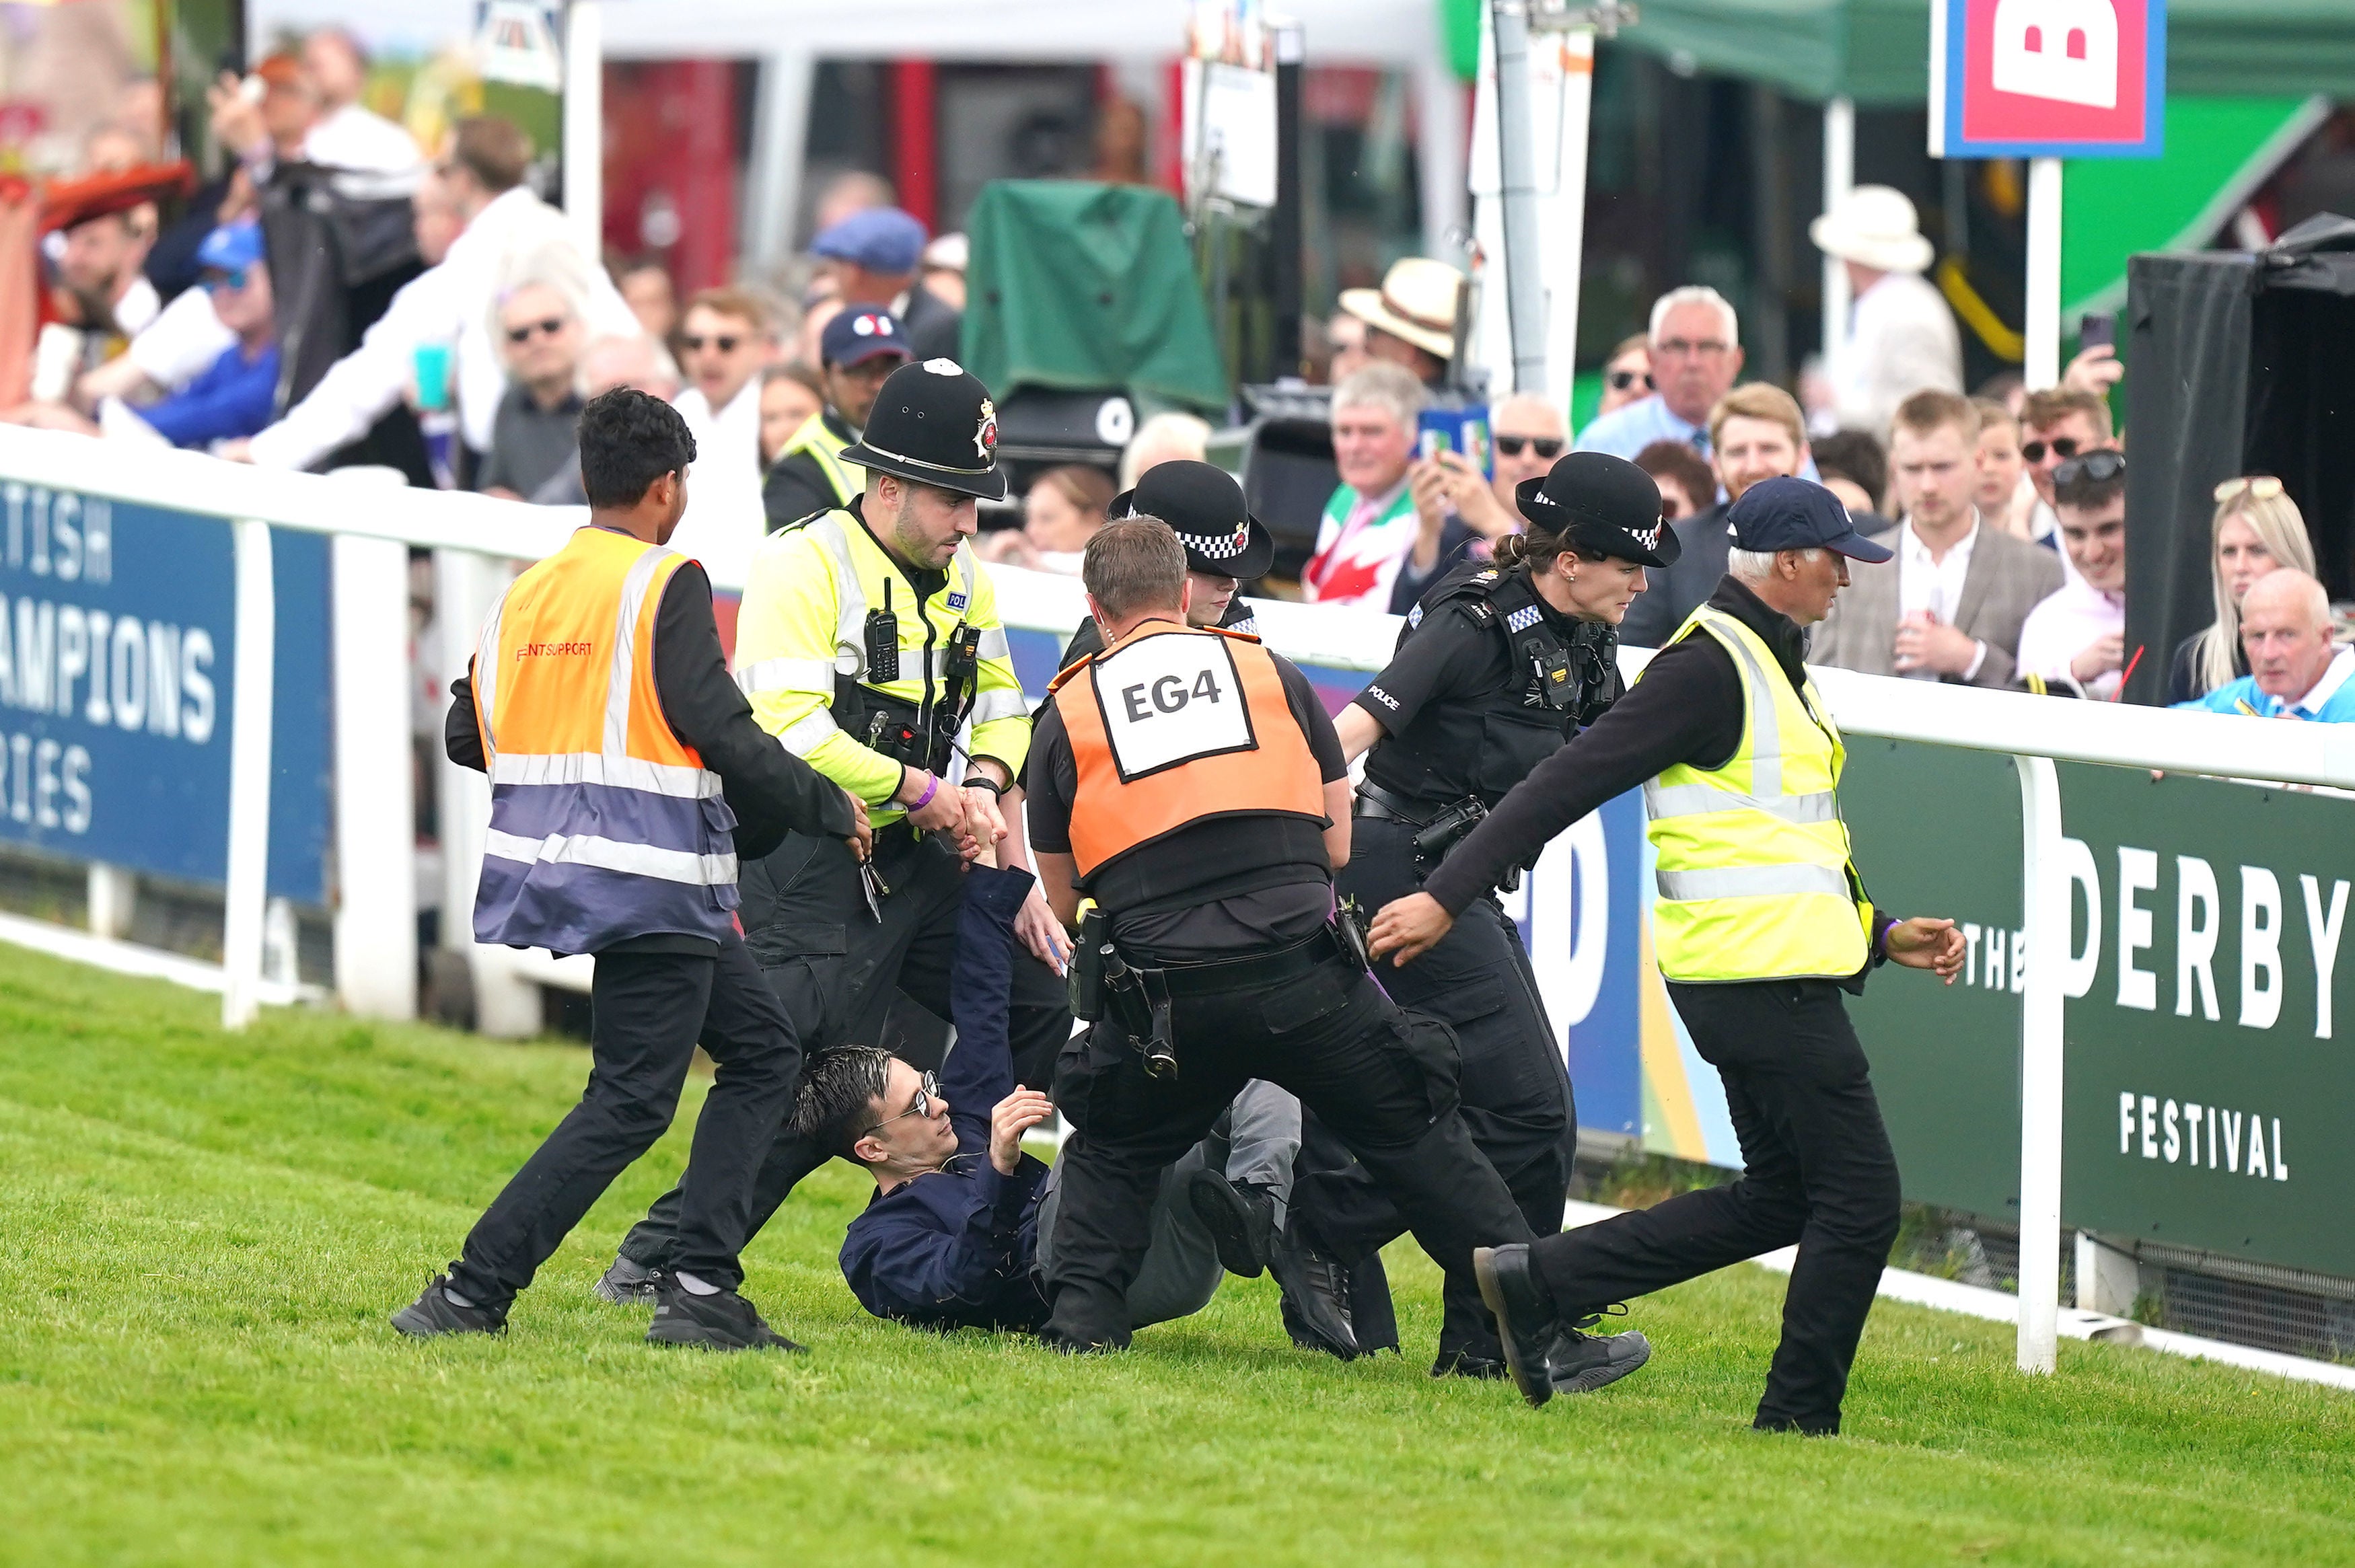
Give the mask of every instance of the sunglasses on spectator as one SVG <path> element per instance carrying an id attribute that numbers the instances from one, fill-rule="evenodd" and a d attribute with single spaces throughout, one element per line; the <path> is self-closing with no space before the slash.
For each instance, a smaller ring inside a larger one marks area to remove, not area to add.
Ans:
<path id="1" fill-rule="evenodd" d="M 2074 438 L 2058 438 L 2049 443 L 2049 449 L 2056 459 L 2065 460 L 2077 456 L 2081 445 Z M 2031 464 L 2042 462 L 2048 450 L 2048 443 L 2040 440 L 2024 442 L 2020 449 L 2023 457 Z"/>
<path id="2" fill-rule="evenodd" d="M 2254 475 L 2232 479 L 2216 485 L 2212 498 L 2220 503 L 2244 494 L 2251 499 L 2260 501 L 2271 500 L 2284 494 L 2284 483 L 2276 477 L 2269 475 Z"/>
<path id="3" fill-rule="evenodd" d="M 1532 450 L 1539 458 L 1550 461 L 1558 457 L 1565 447 L 1564 440 L 1558 438 L 1538 438 L 1499 434 L 1493 437 L 1494 445 L 1500 455 L 1515 458 L 1521 456 L 1525 448 Z"/>
<path id="4" fill-rule="evenodd" d="M 907 1110 L 877 1121 L 867 1131 L 870 1134 L 897 1120 L 914 1116 L 931 1118 L 938 1091 L 934 1074 L 926 1070 L 920 1075 L 920 1084 Z"/>
<path id="5" fill-rule="evenodd" d="M 200 286 L 208 293 L 223 291 L 240 291 L 246 287 L 250 276 L 250 269 L 240 267 L 236 269 L 218 270 L 208 270 L 200 276 Z"/>
<path id="6" fill-rule="evenodd" d="M 682 340 L 685 349 L 690 353 L 702 352 L 708 345 L 722 354 L 733 353 L 744 340 L 741 335 L 721 334 L 708 337 L 700 335 L 687 335 Z"/>
<path id="7" fill-rule="evenodd" d="M 1609 371 L 1606 376 L 1607 386 L 1613 390 L 1622 392 L 1629 391 L 1639 382 L 1648 391 L 1657 389 L 1654 378 L 1649 372 L 1623 369 Z"/>
<path id="8" fill-rule="evenodd" d="M 569 323 L 566 317 L 550 317 L 507 329 L 506 334 L 509 343 L 519 345 L 528 342 L 536 332 L 552 337 L 560 333 Z"/>
<path id="9" fill-rule="evenodd" d="M 2097 450 L 2062 461 L 2052 472 L 2055 485 L 2070 484 L 2082 476 L 2096 483 L 2106 482 L 2126 472 L 2126 460 L 2122 453 L 2114 450 Z"/>

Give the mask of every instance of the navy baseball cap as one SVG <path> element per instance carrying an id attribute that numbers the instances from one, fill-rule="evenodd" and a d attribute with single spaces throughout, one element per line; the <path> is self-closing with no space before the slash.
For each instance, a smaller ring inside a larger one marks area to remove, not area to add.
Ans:
<path id="1" fill-rule="evenodd" d="M 1737 548 L 1762 553 L 1822 546 L 1858 562 L 1881 563 L 1892 559 L 1894 551 L 1862 535 L 1838 497 L 1823 485 L 1803 478 L 1775 476 L 1753 485 L 1728 509 L 1727 519 Z"/>
<path id="2" fill-rule="evenodd" d="M 887 311 L 857 305 L 838 312 L 827 323 L 821 333 L 821 360 L 826 365 L 847 367 L 889 354 L 903 360 L 912 356 L 898 321 Z"/>
<path id="3" fill-rule="evenodd" d="M 893 207 L 861 209 L 819 234 L 810 248 L 816 256 L 852 263 L 886 277 L 915 273 L 928 236 L 924 224 L 911 214 Z"/>

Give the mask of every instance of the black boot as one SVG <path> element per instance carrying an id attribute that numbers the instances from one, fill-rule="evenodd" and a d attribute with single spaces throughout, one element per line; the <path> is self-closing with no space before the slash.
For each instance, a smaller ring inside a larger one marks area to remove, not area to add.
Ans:
<path id="1" fill-rule="evenodd" d="M 1293 1224 L 1276 1235 L 1269 1265 L 1283 1292 L 1282 1313 L 1284 1325 L 1294 1342 L 1303 1348 L 1322 1351 L 1346 1361 L 1360 1354 L 1348 1306 L 1349 1278 L 1348 1269 L 1310 1240 L 1302 1225 Z"/>
<path id="2" fill-rule="evenodd" d="M 456 1334 L 504 1334 L 506 1325 L 506 1310 L 462 1304 L 451 1298 L 449 1276 L 437 1274 L 417 1300 L 391 1315 L 389 1321 L 400 1332 L 411 1337 L 427 1338 Z"/>
<path id="3" fill-rule="evenodd" d="M 1533 1266 L 1528 1245 L 1511 1245 L 1498 1247 L 1473 1249 L 1473 1266 L 1483 1300 L 1496 1319 L 1498 1333 L 1512 1377 L 1526 1401 L 1534 1407 L 1542 1406 L 1555 1393 L 1549 1373 L 1549 1353 L 1558 1330 L 1556 1308 Z"/>
<path id="4" fill-rule="evenodd" d="M 1221 1265 L 1229 1272 L 1243 1277 L 1258 1277 L 1265 1269 L 1274 1243 L 1275 1206 L 1272 1194 L 1261 1184 L 1231 1182 L 1218 1172 L 1206 1169 L 1195 1171 L 1189 1180 L 1188 1196 L 1193 1211 L 1210 1233 Z"/>

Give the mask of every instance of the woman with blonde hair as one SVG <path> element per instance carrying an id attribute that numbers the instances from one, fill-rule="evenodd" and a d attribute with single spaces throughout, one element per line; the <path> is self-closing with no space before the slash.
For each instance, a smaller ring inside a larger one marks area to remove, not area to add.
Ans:
<path id="1" fill-rule="evenodd" d="M 2249 672 L 2241 640 L 2241 603 L 2251 585 L 2267 573 L 2286 566 L 2312 575 L 2317 572 L 2314 549 L 2300 510 L 2275 476 L 2250 475 L 2225 481 L 2213 492 L 2217 504 L 2211 524 L 2211 566 L 2216 620 L 2179 645 L 2170 666 L 2167 700 L 2169 704 L 2194 700 Z"/>

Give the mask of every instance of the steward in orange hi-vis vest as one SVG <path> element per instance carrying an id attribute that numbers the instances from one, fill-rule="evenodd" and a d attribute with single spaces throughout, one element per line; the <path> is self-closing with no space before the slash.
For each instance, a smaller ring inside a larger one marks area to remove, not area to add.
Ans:
<path id="1" fill-rule="evenodd" d="M 1254 636 L 1153 620 L 1106 651 L 1064 672 L 1050 685 L 1071 740 L 1078 783 L 1071 821 L 1071 850 L 1083 885 L 1103 896 L 1099 882 L 1122 858 L 1195 824 L 1223 818 L 1292 819 L 1313 839 L 1326 827 L 1320 769 L 1289 704 L 1274 661 Z"/>
<path id="2" fill-rule="evenodd" d="M 722 798 L 720 779 L 666 721 L 654 678 L 655 620 L 666 584 L 687 556 L 621 533 L 589 526 L 513 583 L 484 625 L 474 667 L 473 694 L 494 795 L 474 917 L 477 941 L 584 954 L 634 937 L 666 931 L 719 940 L 731 932 L 738 901 L 734 814 Z"/>

